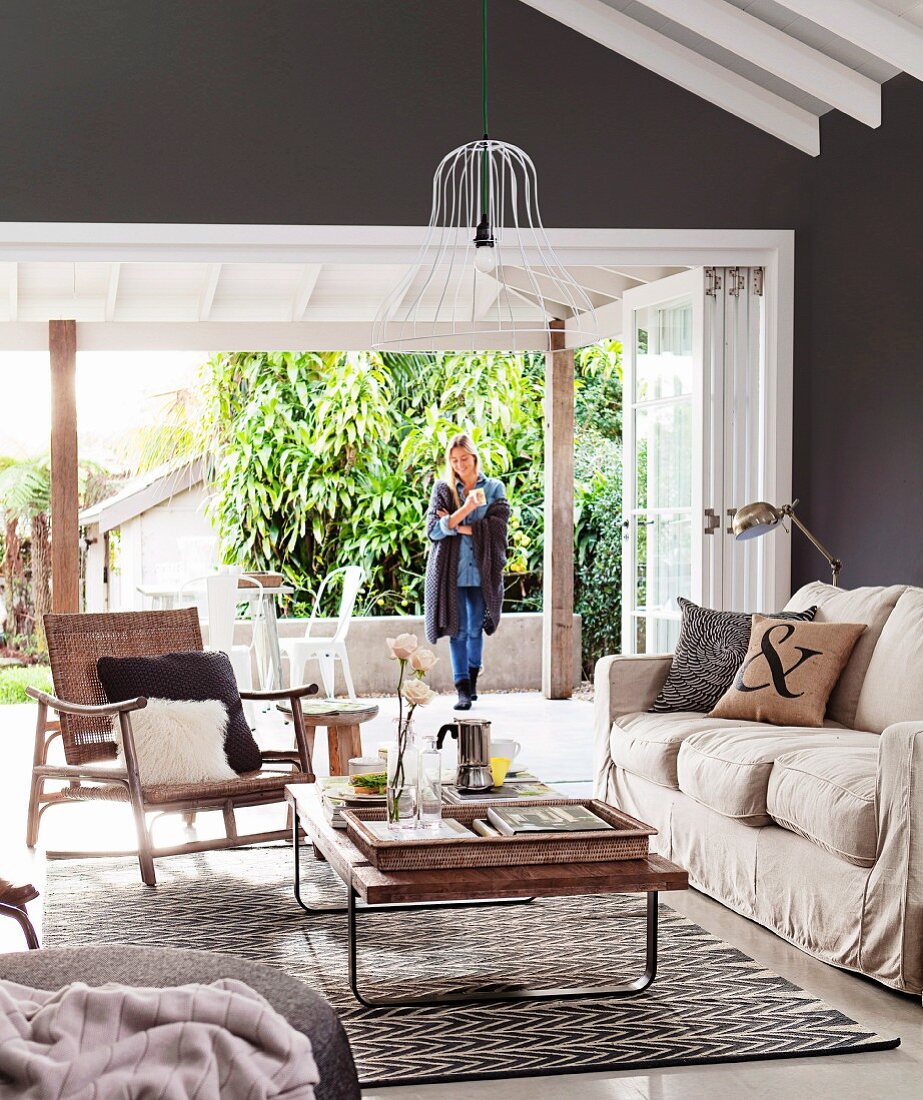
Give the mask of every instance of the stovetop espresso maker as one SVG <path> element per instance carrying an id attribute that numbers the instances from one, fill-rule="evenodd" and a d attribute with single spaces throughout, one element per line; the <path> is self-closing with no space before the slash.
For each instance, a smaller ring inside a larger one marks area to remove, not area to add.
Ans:
<path id="1" fill-rule="evenodd" d="M 491 789 L 493 785 L 490 764 L 490 721 L 482 719 L 458 719 L 454 722 L 443 725 L 437 733 L 437 748 L 441 749 L 447 733 L 458 740 L 458 766 L 456 780 L 456 785 L 459 790 L 476 792 L 484 792 Z"/>

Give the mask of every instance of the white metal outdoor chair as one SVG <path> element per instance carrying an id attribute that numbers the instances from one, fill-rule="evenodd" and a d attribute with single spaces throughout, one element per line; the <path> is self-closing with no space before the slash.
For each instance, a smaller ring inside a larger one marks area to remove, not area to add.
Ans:
<path id="1" fill-rule="evenodd" d="M 181 607 L 193 601 L 199 609 L 200 619 L 208 627 L 208 650 L 224 652 L 230 661 L 240 691 L 253 691 L 252 658 L 253 645 L 234 644 L 234 632 L 237 605 L 240 601 L 239 583 L 241 579 L 240 569 L 198 577 L 186 582 L 180 592 L 179 601 Z M 255 726 L 255 715 L 252 703 L 245 703 L 245 711 L 250 725 Z M 262 590 L 262 586 L 257 579 L 243 578 L 248 586 Z"/>
<path id="2" fill-rule="evenodd" d="M 289 656 L 291 685 L 304 683 L 305 667 L 308 661 L 317 659 L 326 697 L 333 698 L 335 687 L 335 662 L 340 661 L 349 698 L 354 701 L 356 697 L 349 663 L 346 640 L 358 594 L 364 579 L 364 572 L 360 566 L 347 566 L 331 571 L 324 579 L 316 595 L 305 637 L 280 640 L 280 646 Z M 314 632 L 322 601 L 331 584 L 342 577 L 342 592 L 333 636 L 319 637 Z"/>

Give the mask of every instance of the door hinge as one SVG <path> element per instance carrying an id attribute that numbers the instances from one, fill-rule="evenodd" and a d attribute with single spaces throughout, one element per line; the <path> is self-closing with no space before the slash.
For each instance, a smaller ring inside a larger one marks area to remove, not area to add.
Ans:
<path id="1" fill-rule="evenodd" d="M 763 296 L 764 280 L 764 269 L 761 267 L 755 267 L 753 270 L 753 291 L 756 296 Z"/>
<path id="2" fill-rule="evenodd" d="M 744 271 L 738 267 L 728 269 L 728 285 L 727 289 L 729 294 L 736 297 L 742 292 L 746 290 L 746 275 Z"/>
<path id="3" fill-rule="evenodd" d="M 704 514 L 705 521 L 704 528 L 704 533 L 708 535 L 713 534 L 720 526 L 720 519 L 714 508 L 706 508 Z"/>
<path id="4" fill-rule="evenodd" d="M 705 294 L 708 296 L 716 296 L 717 292 L 722 289 L 722 282 L 721 277 L 716 268 L 712 267 L 705 267 Z"/>
<path id="5" fill-rule="evenodd" d="M 735 508 L 729 508 L 726 513 L 731 522 L 726 529 L 726 534 L 734 534 L 732 525 L 734 516 L 736 515 L 737 509 Z"/>

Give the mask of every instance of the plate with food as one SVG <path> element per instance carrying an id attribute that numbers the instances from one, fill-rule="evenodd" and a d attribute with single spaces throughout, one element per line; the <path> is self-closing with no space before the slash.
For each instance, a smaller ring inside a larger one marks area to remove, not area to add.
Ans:
<path id="1" fill-rule="evenodd" d="M 345 797 L 351 800 L 372 801 L 384 801 L 386 797 L 387 781 L 386 773 L 369 774 L 357 775 L 350 777 L 350 786 L 346 788 Z"/>

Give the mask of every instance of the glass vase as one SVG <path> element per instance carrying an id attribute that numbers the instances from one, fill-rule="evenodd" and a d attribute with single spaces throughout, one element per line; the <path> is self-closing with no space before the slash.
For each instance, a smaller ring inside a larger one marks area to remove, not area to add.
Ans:
<path id="1" fill-rule="evenodd" d="M 419 752 L 413 740 L 413 732 L 411 728 L 402 736 L 398 736 L 396 744 L 389 745 L 387 764 L 387 797 L 386 804 L 387 820 L 394 829 L 415 829 L 417 825 L 417 805 Z"/>

